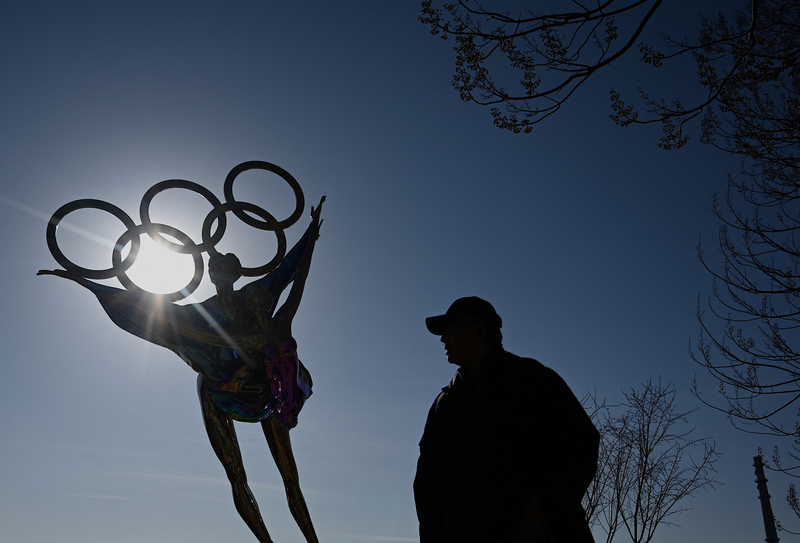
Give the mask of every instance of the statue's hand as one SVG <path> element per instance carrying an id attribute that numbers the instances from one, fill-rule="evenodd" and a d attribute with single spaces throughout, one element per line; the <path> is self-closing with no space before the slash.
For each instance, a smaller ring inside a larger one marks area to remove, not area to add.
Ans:
<path id="1" fill-rule="evenodd" d="M 320 218 L 322 206 L 326 199 L 326 196 L 322 196 L 319 204 L 316 208 L 312 205 L 311 209 L 312 222 L 316 224 L 318 230 L 323 221 Z"/>
<path id="2" fill-rule="evenodd" d="M 67 279 L 71 280 L 87 288 L 89 282 L 84 278 L 76 274 L 67 271 L 65 270 L 58 269 L 54 270 L 39 270 L 36 275 L 53 275 Z"/>
<path id="3" fill-rule="evenodd" d="M 64 270 L 57 269 L 55 270 L 39 270 L 36 274 L 37 276 L 44 275 L 54 275 L 69 279 L 74 279 L 77 277 Z"/>
<path id="4" fill-rule="evenodd" d="M 242 274 L 242 268 L 239 260 L 232 252 L 225 255 L 212 256 L 208 265 L 209 275 L 212 282 L 218 286 L 227 285 L 232 286 L 234 282 L 240 278 Z"/>

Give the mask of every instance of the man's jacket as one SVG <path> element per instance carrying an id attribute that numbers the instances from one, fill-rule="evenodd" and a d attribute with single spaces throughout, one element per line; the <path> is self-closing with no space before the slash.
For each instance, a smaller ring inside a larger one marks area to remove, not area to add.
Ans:
<path id="1" fill-rule="evenodd" d="M 580 502 L 596 471 L 599 435 L 582 406 L 560 376 L 535 360 L 504 353 L 501 358 L 487 365 L 481 375 L 470 379 L 460 370 L 438 396 L 430 410 L 420 445 L 420 455 L 414 487 L 422 543 L 485 543 L 497 540 L 510 533 L 522 518 L 532 496 L 536 499 L 549 527 L 559 543 L 589 543 L 593 541 Z"/>

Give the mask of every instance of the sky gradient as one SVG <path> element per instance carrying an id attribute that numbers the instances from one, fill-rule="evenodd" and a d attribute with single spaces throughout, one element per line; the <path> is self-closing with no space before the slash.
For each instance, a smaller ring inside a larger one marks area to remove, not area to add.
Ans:
<path id="1" fill-rule="evenodd" d="M 697 238 L 713 239 L 718 225 L 711 211 L 713 192 L 724 190 L 726 173 L 738 171 L 736 161 L 695 141 L 675 153 L 657 149 L 658 128 L 618 128 L 609 121 L 609 87 L 632 93 L 637 86 L 657 85 L 666 92 L 688 88 L 679 77 L 639 70 L 635 62 L 624 60 L 580 91 L 560 113 L 523 137 L 495 129 L 488 110 L 461 102 L 451 85 L 451 45 L 432 37 L 418 20 L 419 2 L 80 2 L 30 2 L 0 4 L 0 199 L 4 257 L 0 262 L 0 276 L 6 288 L 0 339 L 4 348 L 0 430 L 0 539 L 14 543 L 254 541 L 234 509 L 224 473 L 206 440 L 195 390 L 195 375 L 178 357 L 115 328 L 90 292 L 57 277 L 35 277 L 37 269 L 57 267 L 44 242 L 47 218 L 64 203 L 81 198 L 106 199 L 136 219 L 140 198 L 153 183 L 172 178 L 194 180 L 220 196 L 227 171 L 247 159 L 274 162 L 294 174 L 304 189 L 307 208 L 328 196 L 306 292 L 293 326 L 300 357 L 313 376 L 315 389 L 291 435 L 303 490 L 321 542 L 418 541 L 412 490 L 418 442 L 430 404 L 453 374 L 438 339 L 426 331 L 423 318 L 444 312 L 456 297 L 476 295 L 491 301 L 504 321 L 504 346 L 517 355 L 535 358 L 561 374 L 579 398 L 591 390 L 617 403 L 625 391 L 657 375 L 676 386 L 679 407 L 689 411 L 697 433 L 718 440 L 720 486 L 681 503 L 692 508 L 658 531 L 653 543 L 688 540 L 717 543 L 762 541 L 764 536 L 752 464 L 759 445 L 770 451 L 774 441 L 733 431 L 724 416 L 701 406 L 688 390 L 695 374 L 711 399 L 716 385 L 688 355 L 689 340 L 697 337 L 696 303 L 709 295 L 710 279 L 696 257 Z M 287 507 L 282 486 L 258 424 L 236 426 L 251 486 L 275 542 L 303 541 Z M 201 197 L 165 193 L 152 214 L 200 239 L 197 219 L 208 211 Z M 240 199 L 253 201 L 280 217 L 288 215 L 292 200 L 286 188 L 256 176 L 242 182 Z M 672 2 L 653 20 L 651 38 L 663 27 L 692 33 L 699 12 L 716 9 L 713 2 Z M 227 250 L 260 257 L 265 237 L 243 228 Z M 75 241 L 73 260 L 107 262 L 111 251 L 99 243 Z M 770 488 L 777 516 L 793 526 L 783 499 L 788 481 L 773 476 Z M 291 246 L 308 224 L 308 213 L 287 234 Z M 196 295 L 202 299 L 214 292 L 207 280 Z M 691 65 L 680 76 L 693 82 Z M 557 448 L 550 469 L 559 469 Z"/>

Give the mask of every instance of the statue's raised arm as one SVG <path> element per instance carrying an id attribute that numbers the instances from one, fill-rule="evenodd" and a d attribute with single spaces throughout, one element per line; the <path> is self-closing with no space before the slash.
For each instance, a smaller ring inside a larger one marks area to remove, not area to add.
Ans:
<path id="1" fill-rule="evenodd" d="M 285 302 L 277 312 L 275 318 L 288 323 L 291 332 L 291 323 L 298 309 L 303 293 L 310 268 L 312 256 L 316 241 L 319 236 L 319 231 L 322 221 L 320 217 L 322 206 L 326 198 L 323 196 L 316 208 L 311 208 L 312 221 L 308 231 L 308 238 L 306 247 L 300 260 L 297 267 L 291 289 Z"/>

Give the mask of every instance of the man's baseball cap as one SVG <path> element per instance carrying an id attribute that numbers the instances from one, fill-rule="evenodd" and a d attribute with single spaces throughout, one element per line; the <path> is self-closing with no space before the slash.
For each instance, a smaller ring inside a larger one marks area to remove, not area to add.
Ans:
<path id="1" fill-rule="evenodd" d="M 491 304 L 483 299 L 474 296 L 457 299 L 450 307 L 444 315 L 434 316 L 426 318 L 426 326 L 431 333 L 439 336 L 443 335 L 446 331 L 448 324 L 461 320 L 465 320 L 464 317 L 470 317 L 476 322 L 482 322 L 498 328 L 502 328 L 502 321 Z"/>

